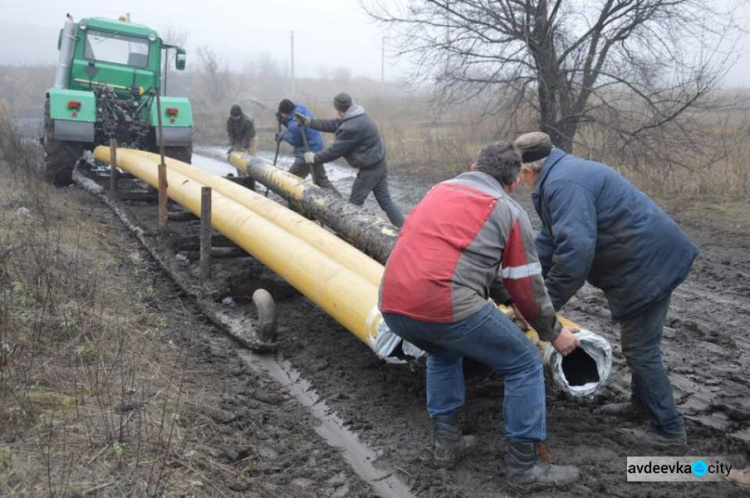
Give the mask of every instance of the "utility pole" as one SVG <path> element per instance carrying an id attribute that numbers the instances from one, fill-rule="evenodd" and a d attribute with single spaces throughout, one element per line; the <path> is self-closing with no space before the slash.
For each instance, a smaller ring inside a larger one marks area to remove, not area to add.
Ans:
<path id="1" fill-rule="evenodd" d="M 291 98 L 295 98 L 295 86 L 294 63 L 294 32 L 292 29 L 291 34 Z"/>

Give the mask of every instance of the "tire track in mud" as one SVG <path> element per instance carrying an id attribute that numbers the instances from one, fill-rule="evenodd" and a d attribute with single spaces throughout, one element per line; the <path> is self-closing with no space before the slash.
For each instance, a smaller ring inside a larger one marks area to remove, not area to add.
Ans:
<path id="1" fill-rule="evenodd" d="M 341 418 L 329 409 L 326 403 L 312 387 L 311 383 L 304 379 L 290 362 L 268 356 L 260 356 L 244 351 L 237 351 L 240 357 L 245 364 L 273 378 L 283 386 L 285 390 L 312 414 L 320 423 L 314 430 L 331 446 L 341 450 L 343 456 L 352 469 L 376 491 L 380 496 L 414 498 L 409 489 L 395 474 L 395 472 L 379 461 L 379 456 L 368 446 L 359 440 L 357 435 L 345 427 Z"/>
<path id="2" fill-rule="evenodd" d="M 348 429 L 338 415 L 328 408 L 324 400 L 289 362 L 270 355 L 254 354 L 244 349 L 236 348 L 235 352 L 242 362 L 257 373 L 274 380 L 318 422 L 313 428 L 326 444 L 340 452 L 347 465 L 380 496 L 414 498 L 408 487 L 379 455 L 357 437 L 356 433 Z M 76 181 L 89 192 L 101 198 L 145 247 L 156 262 L 184 291 L 190 293 L 190 272 L 181 272 L 165 250 L 164 241 L 152 240 L 149 229 L 141 225 L 144 219 L 153 218 L 154 213 L 143 217 L 144 208 L 129 207 L 110 195 L 93 181 L 85 178 L 76 170 Z M 236 312 L 234 317 L 212 312 L 210 316 L 212 322 L 230 320 L 221 327 L 235 330 Z M 245 313 L 239 313 L 244 316 L 240 321 L 248 327 L 252 326 Z M 148 206 L 145 210 L 154 211 L 154 207 Z M 232 332 L 233 339 L 237 340 L 236 333 Z M 222 264 L 215 260 L 214 267 Z M 241 344 L 248 342 L 239 337 Z M 198 298 L 199 303 L 206 298 Z M 211 307 L 211 303 L 202 303 Z M 273 279 L 264 279 L 268 282 Z"/>

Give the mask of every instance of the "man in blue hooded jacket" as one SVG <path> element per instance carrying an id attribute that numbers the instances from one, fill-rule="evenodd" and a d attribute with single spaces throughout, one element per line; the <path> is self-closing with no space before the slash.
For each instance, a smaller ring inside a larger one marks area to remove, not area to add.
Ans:
<path id="1" fill-rule="evenodd" d="M 294 147 L 294 161 L 289 172 L 301 178 L 306 178 L 312 169 L 313 182 L 320 187 L 330 190 L 341 196 L 329 180 L 325 167 L 322 163 L 310 165 L 305 160 L 305 152 L 317 153 L 323 149 L 323 142 L 320 132 L 309 128 L 302 129 L 294 118 L 295 112 L 304 115 L 312 119 L 312 114 L 303 104 L 294 102 L 288 99 L 283 99 L 279 104 L 277 116 L 280 123 L 287 128 L 276 134 L 276 142 L 285 141 Z"/>
<path id="2" fill-rule="evenodd" d="M 586 281 L 605 292 L 613 321 L 621 323 L 622 350 L 632 374 L 630 402 L 605 405 L 601 413 L 650 420 L 650 430 L 620 429 L 620 434 L 629 441 L 663 449 L 676 449 L 686 446 L 686 436 L 682 414 L 676 409 L 672 388 L 662 360 L 660 348 L 663 327 L 673 290 L 686 278 L 698 251 L 673 220 L 647 196 L 614 170 L 603 164 L 578 158 L 554 147 L 547 133 L 536 132 L 523 135 L 514 142 L 522 154 L 521 177 L 531 189 L 535 209 L 543 224 L 535 242 L 546 286 L 554 307 L 558 311 Z"/>

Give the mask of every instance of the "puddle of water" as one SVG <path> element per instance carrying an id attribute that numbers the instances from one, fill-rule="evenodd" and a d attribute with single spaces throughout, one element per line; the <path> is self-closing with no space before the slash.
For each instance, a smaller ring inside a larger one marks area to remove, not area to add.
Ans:
<path id="1" fill-rule="evenodd" d="M 192 164 L 208 172 L 222 176 L 225 176 L 229 174 L 236 175 L 237 171 L 232 165 L 222 158 L 226 157 L 227 147 L 215 146 L 196 146 L 194 149 Z M 337 183 L 346 180 L 353 181 L 356 175 L 356 170 L 350 167 L 332 163 L 326 164 L 327 175 L 332 182 Z M 288 170 L 291 166 L 294 160 L 292 155 L 280 153 L 277 162 L 277 166 L 281 169 Z M 275 151 L 259 151 L 257 156 L 273 164 Z"/>
<path id="2" fill-rule="evenodd" d="M 342 420 L 334 412 L 330 411 L 325 402 L 311 386 L 291 364 L 282 358 L 278 361 L 270 356 L 258 355 L 245 351 L 240 351 L 239 355 L 246 364 L 256 369 L 261 369 L 282 384 L 290 395 L 305 407 L 320 423 L 315 428 L 316 432 L 331 446 L 339 449 L 347 462 L 360 477 L 370 484 L 378 496 L 415 498 L 407 486 L 395 475 L 394 471 L 386 468 L 382 464 L 374 465 L 379 456 L 358 438 L 356 434 L 345 427 Z"/>

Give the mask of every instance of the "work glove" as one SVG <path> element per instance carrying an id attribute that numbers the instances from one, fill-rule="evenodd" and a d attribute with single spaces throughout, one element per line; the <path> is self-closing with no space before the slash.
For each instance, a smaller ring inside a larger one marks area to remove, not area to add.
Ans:
<path id="1" fill-rule="evenodd" d="M 315 162 L 315 152 L 311 152 L 307 151 L 309 152 L 305 152 L 304 157 L 305 162 L 308 164 L 314 164 Z"/>
<path id="2" fill-rule="evenodd" d="M 283 141 L 283 133 L 281 132 L 277 132 L 274 136 L 275 141 L 277 144 Z"/>
<path id="3" fill-rule="evenodd" d="M 283 118 L 281 114 L 282 113 L 277 112 L 276 114 L 275 112 L 275 116 L 278 123 L 283 124 Z"/>
<path id="4" fill-rule="evenodd" d="M 295 112 L 295 118 L 294 118 L 300 126 L 307 127 L 310 125 L 311 119 L 303 114 L 297 112 L 296 114 Z"/>

